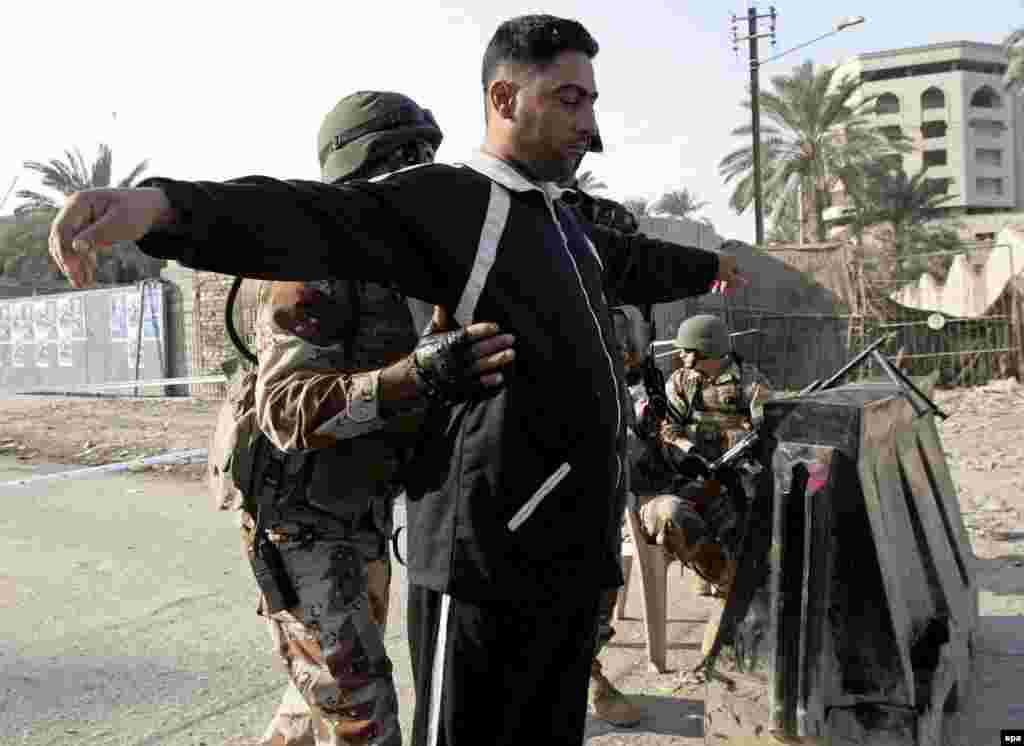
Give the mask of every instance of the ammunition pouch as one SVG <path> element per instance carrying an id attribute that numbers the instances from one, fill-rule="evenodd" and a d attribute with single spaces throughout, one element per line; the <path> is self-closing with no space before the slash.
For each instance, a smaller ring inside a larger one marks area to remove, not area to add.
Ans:
<path id="1" fill-rule="evenodd" d="M 267 536 L 259 520 L 257 526 L 253 544 L 247 553 L 256 582 L 264 598 L 263 610 L 268 615 L 297 606 L 299 602 L 298 595 L 292 582 L 286 571 L 280 550 Z"/>
<path id="2" fill-rule="evenodd" d="M 258 586 L 264 598 L 264 611 L 268 614 L 297 606 L 298 595 L 286 570 L 279 548 L 269 539 L 266 528 L 280 515 L 281 509 L 294 502 L 296 496 L 303 492 L 305 478 L 292 478 L 297 471 L 304 476 L 314 461 L 310 456 L 286 454 L 278 450 L 260 430 L 251 435 L 248 450 L 251 466 L 243 507 L 255 521 L 253 541 L 247 553 Z"/>

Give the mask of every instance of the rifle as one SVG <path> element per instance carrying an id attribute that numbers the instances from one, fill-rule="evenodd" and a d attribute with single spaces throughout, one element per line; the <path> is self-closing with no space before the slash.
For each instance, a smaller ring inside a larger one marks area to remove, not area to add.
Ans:
<path id="1" fill-rule="evenodd" d="M 685 419 L 682 413 L 669 402 L 665 392 L 666 384 L 664 375 L 655 362 L 656 358 L 661 356 L 655 354 L 656 325 L 653 316 L 653 304 L 648 304 L 640 309 L 645 321 L 649 326 L 651 339 L 643 365 L 643 384 L 648 396 L 648 405 L 653 422 L 660 422 L 670 416 L 680 426 L 685 425 Z"/>

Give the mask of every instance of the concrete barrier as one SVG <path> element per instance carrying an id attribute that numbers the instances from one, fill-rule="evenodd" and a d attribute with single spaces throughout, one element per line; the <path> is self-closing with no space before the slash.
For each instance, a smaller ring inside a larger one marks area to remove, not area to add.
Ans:
<path id="1" fill-rule="evenodd" d="M 725 732 L 737 743 L 776 743 L 780 742 L 940 746 L 947 714 L 960 706 L 968 689 L 978 612 L 970 546 L 933 416 L 917 416 L 898 388 L 888 383 L 851 385 L 765 404 L 765 424 L 774 442 L 772 508 L 771 543 L 763 562 L 763 586 L 732 640 L 732 654 L 723 658 L 743 666 L 733 689 L 712 683 L 708 693 L 708 732 Z M 731 710 L 744 713 L 729 726 L 720 715 Z"/>

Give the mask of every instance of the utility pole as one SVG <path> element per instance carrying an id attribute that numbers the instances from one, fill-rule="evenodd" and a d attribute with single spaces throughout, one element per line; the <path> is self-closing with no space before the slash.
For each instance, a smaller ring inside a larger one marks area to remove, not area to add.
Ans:
<path id="1" fill-rule="evenodd" d="M 12 180 L 11 184 L 7 191 L 4 195 L 2 199 L 0 199 L 0 210 L 1 212 L 6 202 L 10 195 L 13 191 L 17 183 L 19 177 L 16 175 Z"/>
<path id="2" fill-rule="evenodd" d="M 747 25 L 747 36 L 738 36 L 737 24 L 742 20 L 741 16 L 732 15 L 733 51 L 738 52 L 740 42 L 747 41 L 749 50 L 751 111 L 752 123 L 752 143 L 755 228 L 755 244 L 761 246 L 764 242 L 764 225 L 762 183 L 759 102 L 759 75 L 758 40 L 763 37 L 769 38 L 773 47 L 776 43 L 776 9 L 771 5 L 768 14 L 758 14 L 755 3 L 751 2 L 746 15 Z M 759 33 L 759 22 L 764 19 L 770 19 L 770 30 L 766 33 Z"/>

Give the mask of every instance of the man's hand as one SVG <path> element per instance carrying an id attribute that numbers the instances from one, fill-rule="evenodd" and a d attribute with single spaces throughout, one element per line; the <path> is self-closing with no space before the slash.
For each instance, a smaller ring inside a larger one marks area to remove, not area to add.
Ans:
<path id="1" fill-rule="evenodd" d="M 711 293 L 732 294 L 741 286 L 748 285 L 749 281 L 745 278 L 739 270 L 737 258 L 731 254 L 719 253 L 718 258 L 719 263 L 718 272 L 711 286 Z M 722 248 L 728 246 L 731 242 L 727 241 L 722 244 Z"/>
<path id="2" fill-rule="evenodd" d="M 476 377 L 480 385 L 487 387 L 498 387 L 504 384 L 502 369 L 506 369 L 514 360 L 515 354 L 514 347 L 515 337 L 511 334 L 500 334 L 498 325 L 490 322 L 475 323 L 466 328 L 467 336 L 472 343 L 468 352 L 469 372 Z"/>
<path id="3" fill-rule="evenodd" d="M 49 247 L 51 256 L 74 287 L 84 287 L 94 284 L 97 264 L 96 252 L 110 247 L 116 241 L 135 241 L 155 227 L 173 223 L 175 215 L 164 193 L 157 188 L 133 188 L 129 189 L 96 189 L 76 193 L 69 197 L 51 225 Z"/>
<path id="4" fill-rule="evenodd" d="M 493 323 L 483 321 L 458 330 L 430 334 L 422 337 L 413 354 L 413 361 L 420 391 L 430 398 L 452 402 L 464 400 L 483 390 L 500 387 L 506 379 L 503 372 L 514 360 L 514 336 L 510 334 L 499 334 L 499 327 Z"/>

